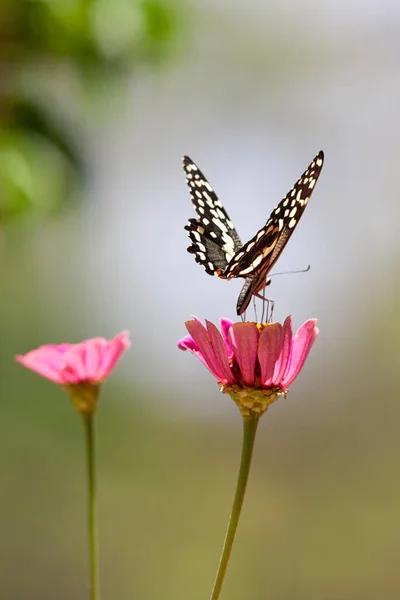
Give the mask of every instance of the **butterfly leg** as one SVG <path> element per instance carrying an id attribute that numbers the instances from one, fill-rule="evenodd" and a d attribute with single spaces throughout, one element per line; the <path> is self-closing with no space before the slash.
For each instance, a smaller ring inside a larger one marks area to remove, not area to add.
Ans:
<path id="1" fill-rule="evenodd" d="M 255 296 L 253 296 L 253 304 L 255 317 L 255 321 L 258 322 L 257 307 L 256 303 Z"/>
<path id="2" fill-rule="evenodd" d="M 273 301 L 272 300 L 269 306 L 270 308 L 270 312 L 267 323 L 268 322 L 271 323 L 273 322 L 273 314 L 275 302 Z"/>
<path id="3" fill-rule="evenodd" d="M 264 287 L 262 291 L 263 301 L 262 306 L 261 323 L 265 322 L 264 321 L 265 313 L 265 288 Z M 268 304 L 267 306 L 267 311 L 268 309 Z"/>
<path id="4" fill-rule="evenodd" d="M 272 319 L 274 307 L 275 302 L 273 300 L 265 298 L 265 287 L 262 292 L 263 300 L 264 300 L 263 305 L 262 319 L 261 322 L 264 322 L 264 314 L 265 316 L 265 322 L 268 323 L 272 322 Z"/>
<path id="5" fill-rule="evenodd" d="M 261 295 L 258 293 L 253 294 L 253 296 L 258 298 L 264 301 L 264 302 L 268 302 L 272 303 L 276 302 L 273 299 L 265 297 L 265 289 L 264 291 L 264 295 Z"/>
<path id="6" fill-rule="evenodd" d="M 262 300 L 267 303 L 266 314 L 266 323 L 268 323 L 272 322 L 272 319 L 275 301 L 269 298 L 265 297 L 265 289 L 264 287 L 262 295 L 256 292 L 253 296 L 258 298 Z M 264 309 L 263 307 L 262 320 L 264 317 Z"/>

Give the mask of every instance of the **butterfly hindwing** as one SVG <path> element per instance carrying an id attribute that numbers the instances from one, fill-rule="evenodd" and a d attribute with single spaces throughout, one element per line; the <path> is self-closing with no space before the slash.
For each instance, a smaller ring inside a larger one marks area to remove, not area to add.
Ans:
<path id="1" fill-rule="evenodd" d="M 198 219 L 190 219 L 185 228 L 191 241 L 188 251 L 194 255 L 196 261 L 202 265 L 208 274 L 213 275 L 225 269 L 233 255 L 237 252 L 242 245 L 234 226 L 210 184 L 197 166 L 189 157 L 185 156 L 182 161 L 193 204 L 198 215 Z"/>
<path id="2" fill-rule="evenodd" d="M 185 227 L 192 244 L 187 248 L 188 252 L 194 255 L 195 259 L 205 270 L 210 275 L 215 275 L 217 272 L 224 271 L 229 261 L 226 254 L 222 248 L 220 243 L 213 239 L 201 224 L 201 219 L 190 219 Z"/>

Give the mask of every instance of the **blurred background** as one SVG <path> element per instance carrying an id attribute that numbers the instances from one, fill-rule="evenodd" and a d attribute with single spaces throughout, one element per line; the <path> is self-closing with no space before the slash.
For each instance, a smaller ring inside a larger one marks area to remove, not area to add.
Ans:
<path id="1" fill-rule="evenodd" d="M 140 0 L 3 0 L 0 6 L 0 392 L 0 531 L 0 591 L 4 600 L 87 598 L 87 553 L 85 471 L 81 424 L 63 390 L 16 365 L 12 357 L 45 343 L 71 342 L 94 336 L 112 337 L 121 330 L 130 329 L 133 345 L 104 389 L 97 416 L 102 598 L 205 599 L 210 594 L 234 490 L 241 443 L 241 417 L 229 397 L 220 395 L 213 379 L 193 356 L 175 349 L 191 314 L 217 322 L 221 315 L 233 318 L 241 280 L 229 283 L 207 276 L 187 252 L 186 222 L 194 213 L 180 164 L 182 154 L 191 155 L 212 183 L 244 241 L 254 234 L 321 148 L 327 160 L 309 207 L 278 264 L 277 272 L 311 267 L 310 273 L 276 277 L 267 293 L 275 299 L 275 320 L 292 313 L 296 328 L 308 317 L 318 317 L 321 332 L 306 366 L 285 400 L 275 403 L 261 421 L 247 496 L 222 597 L 234 600 L 357 600 L 398 599 L 400 591 L 397 557 L 400 550 L 400 409 L 397 383 L 400 364 L 399 206 L 400 6 L 392 0 L 208 1 Z"/>

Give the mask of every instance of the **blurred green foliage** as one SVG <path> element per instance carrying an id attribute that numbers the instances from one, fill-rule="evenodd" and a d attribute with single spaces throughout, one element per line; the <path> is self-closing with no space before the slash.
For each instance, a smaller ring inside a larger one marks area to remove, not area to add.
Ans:
<path id="1" fill-rule="evenodd" d="M 0 225 L 25 219 L 53 213 L 76 191 L 85 169 L 83 146 L 85 128 L 84 117 L 79 105 L 86 96 L 97 103 L 109 93 L 120 89 L 137 66 L 160 64 L 168 59 L 176 47 L 175 41 L 179 36 L 182 11 L 182 6 L 171 0 L 39 0 L 3 0 L 0 6 Z"/>

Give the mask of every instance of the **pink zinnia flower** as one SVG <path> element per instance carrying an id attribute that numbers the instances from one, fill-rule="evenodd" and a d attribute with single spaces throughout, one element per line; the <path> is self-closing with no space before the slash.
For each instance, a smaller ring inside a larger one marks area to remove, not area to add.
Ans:
<path id="1" fill-rule="evenodd" d="M 205 326 L 197 317 L 185 324 L 189 334 L 178 342 L 178 347 L 183 350 L 189 350 L 199 358 L 217 380 L 223 393 L 229 393 L 236 403 L 244 416 L 253 413 L 261 414 L 280 396 L 285 396 L 289 387 L 298 375 L 319 332 L 314 319 L 310 319 L 302 325 L 293 338 L 292 320 L 289 315 L 284 323 L 260 324 L 252 322 L 242 322 L 234 323 L 227 319 L 221 318 L 221 333 L 213 323 L 207 321 Z"/>
<path id="2" fill-rule="evenodd" d="M 89 401 L 95 391 L 96 398 L 99 385 L 107 378 L 114 368 L 125 350 L 130 346 L 129 333 L 125 331 L 119 334 L 113 339 L 108 341 L 103 338 L 93 338 L 74 344 L 44 345 L 23 355 L 16 356 L 16 360 L 29 369 L 57 384 L 67 387 L 73 397 L 73 401 L 80 412 L 85 412 L 91 408 L 86 405 L 94 403 Z M 78 408 L 77 403 L 78 396 L 80 399 Z"/>

